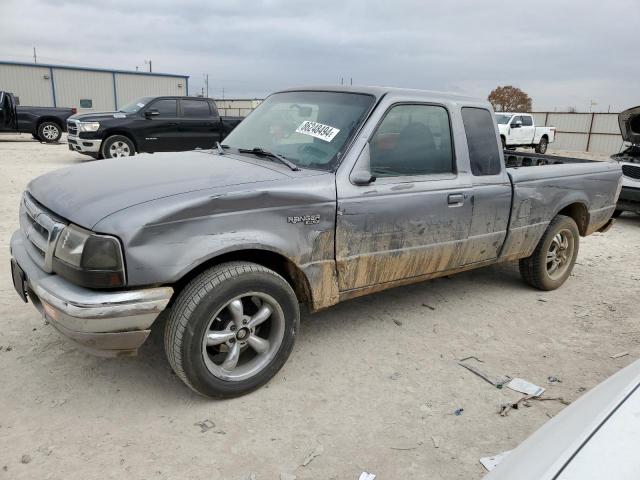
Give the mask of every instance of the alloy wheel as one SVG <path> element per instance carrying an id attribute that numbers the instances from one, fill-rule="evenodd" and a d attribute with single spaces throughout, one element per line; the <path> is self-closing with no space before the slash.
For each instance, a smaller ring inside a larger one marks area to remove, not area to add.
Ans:
<path id="1" fill-rule="evenodd" d="M 275 299 L 269 295 L 259 292 L 249 292 L 232 299 L 214 314 L 205 332 L 202 342 L 202 353 L 204 362 L 210 373 L 223 380 L 240 381 L 252 377 L 269 365 L 278 352 L 284 338 L 285 320 L 282 309 Z"/>

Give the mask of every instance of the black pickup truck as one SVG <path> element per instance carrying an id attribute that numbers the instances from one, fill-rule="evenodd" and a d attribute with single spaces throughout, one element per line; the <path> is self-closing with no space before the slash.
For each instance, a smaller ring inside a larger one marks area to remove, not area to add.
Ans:
<path id="1" fill-rule="evenodd" d="M 67 118 L 76 113 L 76 108 L 37 107 L 31 106 L 18 106 L 16 99 L 12 93 L 0 91 L 0 132 L 5 133 L 31 133 L 35 139 L 49 143 L 57 142 L 60 138 L 63 131 L 66 131 L 66 124 Z"/>
<path id="2" fill-rule="evenodd" d="M 242 117 L 221 117 L 213 100 L 208 98 L 165 96 L 142 97 L 123 107 L 118 112 L 91 113 L 76 115 L 68 119 L 68 141 L 69 149 L 98 158 L 110 158 L 131 156 L 136 153 L 151 152 L 185 151 L 200 148 L 207 149 L 212 148 L 240 123 Z"/>

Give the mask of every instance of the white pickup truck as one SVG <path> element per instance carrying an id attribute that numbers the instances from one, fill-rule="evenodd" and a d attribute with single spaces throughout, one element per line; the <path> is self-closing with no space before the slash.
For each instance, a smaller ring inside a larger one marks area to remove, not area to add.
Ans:
<path id="1" fill-rule="evenodd" d="M 555 138 L 555 127 L 536 127 L 532 115 L 521 113 L 512 113 L 502 112 L 496 114 L 496 118 L 498 125 L 503 147 L 513 149 L 517 147 L 533 147 L 537 153 L 545 153 L 549 143 L 553 142 Z"/>

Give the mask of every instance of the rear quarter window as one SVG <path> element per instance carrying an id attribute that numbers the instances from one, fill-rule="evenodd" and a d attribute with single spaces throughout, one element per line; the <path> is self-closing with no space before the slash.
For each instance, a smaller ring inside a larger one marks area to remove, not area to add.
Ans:
<path id="1" fill-rule="evenodd" d="M 211 114 L 209 104 L 207 101 L 195 100 L 181 100 L 183 112 L 183 117 L 198 118 L 202 118 L 209 117 Z"/>
<path id="2" fill-rule="evenodd" d="M 463 107 L 461 110 L 467 141 L 472 174 L 476 176 L 495 175 L 501 173 L 501 165 L 498 144 L 496 136 L 493 117 L 489 111 L 483 108 L 471 107 Z"/>

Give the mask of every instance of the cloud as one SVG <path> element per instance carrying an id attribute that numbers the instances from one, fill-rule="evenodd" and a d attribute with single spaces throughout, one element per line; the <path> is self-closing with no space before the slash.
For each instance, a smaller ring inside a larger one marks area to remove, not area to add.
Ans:
<path id="1" fill-rule="evenodd" d="M 318 2 L 279 0 L 210 2 L 206 0 L 166 1 L 102 0 L 96 3 L 83 0 L 5 0 L 0 25 L 4 59 L 30 61 L 32 46 L 36 45 L 41 62 L 134 69 L 152 58 L 154 70 L 191 75 L 190 85 L 192 92 L 202 87 L 204 72 L 210 74 L 210 94 L 245 97 L 261 97 L 274 90 L 294 85 L 339 83 L 341 76 L 358 84 L 377 84 L 461 92 L 484 97 L 498 84 L 513 84 L 530 93 L 538 110 L 575 106 L 587 110 L 592 99 L 605 109 L 609 104 L 613 110 L 640 104 L 640 64 L 635 53 L 635 26 L 640 22 L 640 4 L 635 0 L 611 0 L 605 4 L 592 0 L 558 2 L 549 0 L 525 3 L 506 0 L 441 2 L 412 0 L 376 1 L 325 0 Z"/>

